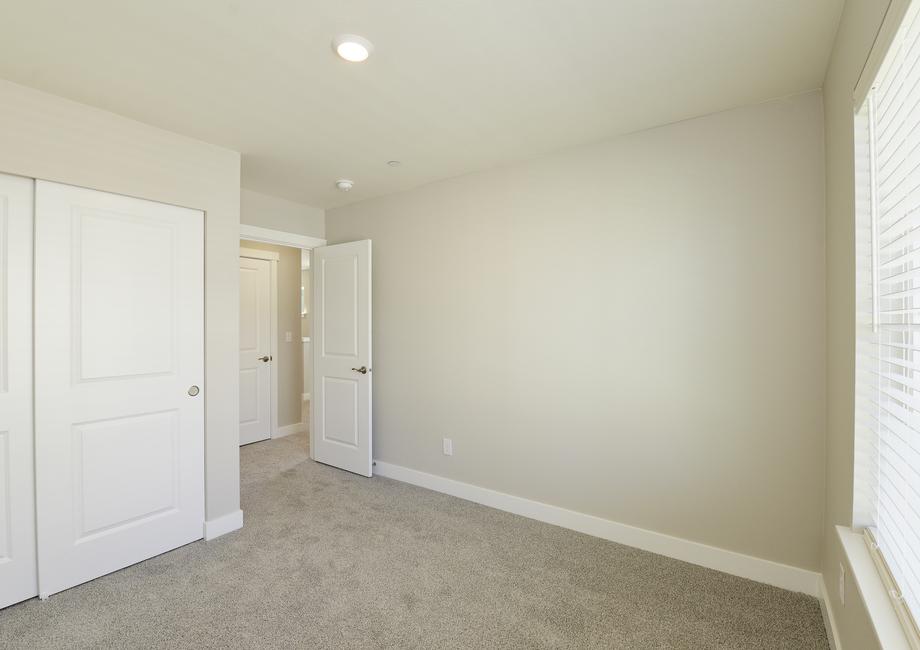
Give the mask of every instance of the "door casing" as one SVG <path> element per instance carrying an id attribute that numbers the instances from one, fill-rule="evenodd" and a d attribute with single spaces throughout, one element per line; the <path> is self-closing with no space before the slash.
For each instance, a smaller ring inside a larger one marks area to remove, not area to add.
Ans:
<path id="1" fill-rule="evenodd" d="M 277 230 L 246 224 L 240 224 L 240 240 L 245 240 L 311 251 L 315 248 L 327 245 L 326 240 L 301 234 Z M 273 436 L 276 435 L 278 417 L 277 412 L 277 388 L 278 382 L 277 367 L 273 362 L 272 367 L 272 393 L 273 399 L 272 408 Z M 271 355 L 277 359 L 277 326 L 272 326 L 273 341 Z M 271 291 L 275 297 L 273 312 L 274 316 L 273 322 L 277 323 L 277 305 L 276 288 Z M 311 423 L 310 430 L 310 457 L 313 458 L 313 427 Z M 265 254 L 265 251 L 241 248 L 241 257 L 244 249 L 249 253 Z M 276 273 L 273 277 L 272 287 L 277 287 Z M 311 317 L 315 309 L 311 303 Z M 311 414 L 313 409 L 311 401 Z"/>

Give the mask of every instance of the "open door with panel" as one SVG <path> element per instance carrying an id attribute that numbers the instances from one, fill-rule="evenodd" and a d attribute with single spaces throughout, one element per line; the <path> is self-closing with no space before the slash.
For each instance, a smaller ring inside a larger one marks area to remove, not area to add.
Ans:
<path id="1" fill-rule="evenodd" d="M 372 405 L 371 240 L 319 247 L 313 250 L 313 291 L 314 311 L 313 332 L 314 354 L 314 381 L 312 403 L 312 453 L 315 460 L 366 476 L 372 476 Z"/>

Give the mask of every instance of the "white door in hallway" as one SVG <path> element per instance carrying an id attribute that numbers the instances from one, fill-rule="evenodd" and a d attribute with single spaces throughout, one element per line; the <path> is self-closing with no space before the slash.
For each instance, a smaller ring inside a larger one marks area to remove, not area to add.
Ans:
<path id="1" fill-rule="evenodd" d="M 240 374 L 240 404 L 239 413 L 240 421 L 239 432 L 241 445 L 268 439 L 271 435 L 271 384 L 270 365 L 273 361 L 271 357 L 271 264 L 270 260 L 240 257 L 240 354 L 239 358 Z"/>
<path id="2" fill-rule="evenodd" d="M 371 240 L 314 248 L 313 253 L 313 310 L 314 381 L 312 401 L 311 452 L 315 460 L 366 476 L 372 476 L 372 402 L 371 307 Z"/>
<path id="3" fill-rule="evenodd" d="M 46 596 L 201 538 L 204 518 L 203 212 L 49 182 L 37 181 L 35 219 L 35 407 L 39 593 Z"/>
<path id="4" fill-rule="evenodd" d="M 0 609 L 38 594 L 36 559 L 32 404 L 32 238 L 34 180 L 0 174 Z"/>

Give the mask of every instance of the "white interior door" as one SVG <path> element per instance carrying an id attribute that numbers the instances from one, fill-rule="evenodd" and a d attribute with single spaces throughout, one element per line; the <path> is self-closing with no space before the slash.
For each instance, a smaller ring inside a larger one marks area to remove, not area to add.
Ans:
<path id="1" fill-rule="evenodd" d="M 203 213 L 194 210 L 37 180 L 35 220 L 35 408 L 39 591 L 43 597 L 203 537 L 204 516 L 203 325 Z"/>
<path id="2" fill-rule="evenodd" d="M 241 445 L 268 439 L 271 435 L 271 376 L 270 372 L 271 356 L 271 264 L 269 260 L 240 257 L 240 382 L 240 423 L 239 432 Z"/>
<path id="3" fill-rule="evenodd" d="M 37 595 L 32 408 L 32 266 L 33 180 L 0 174 L 0 608 Z"/>
<path id="4" fill-rule="evenodd" d="M 371 240 L 315 248 L 313 252 L 314 350 L 314 382 L 312 402 L 312 453 L 315 460 L 366 476 L 372 476 L 372 428 L 371 283 Z"/>

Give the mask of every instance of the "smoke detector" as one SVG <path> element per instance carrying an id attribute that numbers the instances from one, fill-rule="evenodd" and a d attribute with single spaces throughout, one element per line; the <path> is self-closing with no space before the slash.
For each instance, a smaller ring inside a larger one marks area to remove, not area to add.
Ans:
<path id="1" fill-rule="evenodd" d="M 340 191 L 347 192 L 353 188 L 354 184 L 353 180 L 345 179 L 341 179 L 336 181 L 336 186 Z"/>

